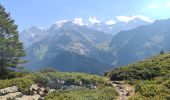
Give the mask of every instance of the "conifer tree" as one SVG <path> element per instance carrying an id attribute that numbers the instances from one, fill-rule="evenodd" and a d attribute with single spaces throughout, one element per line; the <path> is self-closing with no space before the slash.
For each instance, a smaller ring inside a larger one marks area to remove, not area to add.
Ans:
<path id="1" fill-rule="evenodd" d="M 11 18 L 10 13 L 8 13 L 6 12 L 4 7 L 0 4 L 0 78 L 2 78 L 8 74 L 11 70 L 12 69 L 19 68 L 19 64 L 23 63 L 25 62 L 20 59 L 20 58 L 24 56 L 25 54 L 22 44 L 22 43 L 19 42 L 19 35 L 17 29 L 17 25 L 15 25 L 14 20 Z"/>

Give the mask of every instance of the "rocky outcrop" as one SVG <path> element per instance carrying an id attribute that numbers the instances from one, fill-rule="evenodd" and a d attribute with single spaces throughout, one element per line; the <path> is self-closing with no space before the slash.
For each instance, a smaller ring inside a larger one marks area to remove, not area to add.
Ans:
<path id="1" fill-rule="evenodd" d="M 11 86 L 13 87 L 8 87 L 0 90 L 0 95 L 4 95 L 10 93 L 18 92 L 18 88 L 15 86 Z"/>
<path id="2" fill-rule="evenodd" d="M 47 85 L 43 86 L 43 85 L 36 83 L 38 84 L 32 84 L 30 87 L 30 94 L 28 95 L 24 95 L 20 92 L 16 86 L 8 87 L 0 90 L 0 100 L 5 100 L 9 99 L 16 100 L 43 100 L 45 95 L 50 92 L 52 92 L 58 90 L 64 90 L 71 89 L 82 88 L 97 89 L 97 85 L 93 84 L 84 84 L 82 83 L 84 82 L 80 81 L 75 84 L 72 84 L 72 83 L 57 79 L 58 80 L 52 80 L 47 83 Z"/>
<path id="3" fill-rule="evenodd" d="M 58 90 L 59 89 L 63 89 L 64 90 L 68 89 L 72 89 L 80 87 L 83 87 L 91 89 L 97 89 L 97 86 L 93 84 L 83 84 L 83 82 L 82 81 L 78 81 L 76 84 L 72 84 L 68 82 L 66 82 L 62 80 L 56 79 L 58 80 L 53 80 L 48 82 L 47 87 Z"/>
<path id="4" fill-rule="evenodd" d="M 49 81 L 47 85 L 47 87 L 49 87 L 55 89 L 61 89 L 62 87 L 65 83 L 65 81 L 59 80 L 51 80 L 53 81 Z"/>
<path id="5" fill-rule="evenodd" d="M 37 95 L 37 94 L 43 97 L 44 96 L 49 92 L 50 92 L 50 88 L 48 87 L 41 87 L 37 84 L 33 84 L 30 88 L 30 91 L 32 95 Z"/>
<path id="6" fill-rule="evenodd" d="M 0 90 L 0 100 L 39 100 L 41 97 L 41 95 L 38 95 L 41 93 L 42 93 L 43 96 L 43 94 L 45 90 L 43 91 L 41 91 L 43 90 L 38 87 L 39 86 L 33 85 L 30 87 L 30 91 L 32 92 L 37 91 L 39 91 L 39 93 L 39 94 L 34 94 L 30 95 L 24 95 L 20 92 L 19 92 L 17 87 L 15 86 L 5 88 Z"/>

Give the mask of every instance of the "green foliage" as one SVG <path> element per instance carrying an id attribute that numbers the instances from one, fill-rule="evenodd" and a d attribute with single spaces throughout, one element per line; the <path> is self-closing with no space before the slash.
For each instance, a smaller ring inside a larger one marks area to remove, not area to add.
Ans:
<path id="1" fill-rule="evenodd" d="M 107 81 L 107 79 L 96 75 L 91 75 L 83 73 L 67 72 L 46 72 L 42 71 L 39 73 L 35 73 L 31 76 L 35 76 L 34 77 L 33 81 L 34 80 L 44 84 L 45 85 L 51 80 L 61 80 L 65 81 L 65 84 L 71 85 L 69 84 L 75 85 L 80 85 L 77 83 L 81 81 L 83 85 L 94 84 L 99 88 L 97 90 L 93 89 L 83 88 L 70 89 L 66 90 L 60 90 L 53 93 L 49 93 L 45 98 L 47 100 L 111 100 L 117 96 L 118 95 L 114 88 L 113 87 L 109 87 L 105 86 L 105 84 Z"/>
<path id="2" fill-rule="evenodd" d="M 59 71 L 53 72 L 54 71 L 50 72 L 47 72 L 47 73 L 43 71 L 37 73 L 35 73 L 31 76 L 33 76 L 33 80 L 37 83 L 39 83 L 43 85 L 45 85 L 51 80 L 62 80 L 66 82 L 65 84 L 67 84 L 78 85 L 78 81 L 79 83 L 81 80 L 82 84 L 105 84 L 107 80 L 106 78 L 101 77 L 97 75 L 92 75 L 83 73 L 67 72 L 57 72 Z"/>
<path id="3" fill-rule="evenodd" d="M 124 68 L 120 69 L 115 69 L 112 74 L 111 76 L 111 80 L 126 80 L 137 79 L 141 79 L 145 80 L 148 79 L 152 79 L 158 76 L 162 75 L 161 68 L 156 66 L 150 66 L 146 67 L 132 66 L 132 65 L 127 68 L 129 69 Z"/>
<path id="4" fill-rule="evenodd" d="M 102 88 L 101 90 L 95 90 L 84 88 L 80 88 L 68 90 L 57 91 L 52 93 L 50 93 L 44 98 L 47 100 L 111 100 L 116 99 L 114 98 L 118 95 L 114 88 L 108 87 L 104 87 L 106 88 Z"/>
<path id="5" fill-rule="evenodd" d="M 46 69 L 42 69 L 38 72 L 42 73 L 55 72 L 56 72 L 56 70 L 48 68 Z"/>
<path id="6" fill-rule="evenodd" d="M 52 81 L 57 80 L 61 80 L 65 81 L 65 85 L 79 85 L 80 80 L 81 81 L 83 85 L 83 86 L 86 85 L 85 87 L 78 87 L 74 89 L 58 90 L 56 92 L 50 93 L 45 97 L 45 100 L 113 100 L 118 94 L 113 87 L 110 87 L 105 85 L 108 80 L 106 78 L 95 75 L 92 75 L 83 73 L 65 72 L 60 72 L 52 70 L 41 70 L 40 72 L 28 73 L 18 73 L 16 76 L 18 75 L 18 78 L 15 78 L 7 80 L 0 80 L 0 89 L 12 86 L 17 86 L 22 93 L 26 94 L 30 94 L 30 93 L 29 89 L 31 85 L 37 83 L 40 85 L 46 86 L 52 79 Z M 97 89 L 90 89 L 86 87 L 86 86 L 90 85 L 91 84 L 96 85 Z"/>
<path id="7" fill-rule="evenodd" d="M 166 88 L 167 87 L 169 89 L 170 89 L 170 80 L 168 81 L 164 84 Z"/>
<path id="8" fill-rule="evenodd" d="M 131 64 L 125 67 L 117 68 L 109 72 L 105 73 L 105 76 L 110 77 L 111 80 L 135 80 L 133 79 L 142 80 L 147 80 L 154 79 L 154 78 L 159 76 L 163 76 L 168 73 L 170 72 L 170 53 L 167 53 L 163 54 L 159 55 L 161 56 L 152 57 L 143 61 L 139 62 L 135 64 Z"/>
<path id="9" fill-rule="evenodd" d="M 102 84 L 104 85 L 107 81 L 107 79 L 99 76 L 97 75 L 92 75 L 84 73 L 67 72 L 60 72 L 52 70 L 42 70 L 39 72 L 30 73 L 26 72 L 14 72 L 13 74 L 16 78 L 11 79 L 7 80 L 0 80 L 0 82 L 7 81 L 16 80 L 17 82 L 17 79 L 22 79 L 22 80 L 26 79 L 34 81 L 36 83 L 42 84 L 44 87 L 49 81 L 54 80 L 61 80 L 65 81 L 65 85 L 66 84 L 78 85 L 78 82 L 82 81 L 82 84 L 89 84 L 102 85 Z M 6 87 L 4 86 L 2 85 L 2 87 Z M 9 86 L 8 84 L 7 86 Z M 1 89 L 1 85 L 0 87 Z"/>
<path id="10" fill-rule="evenodd" d="M 127 66 L 119 68 L 117 68 L 109 72 L 105 73 L 105 76 L 110 77 L 111 80 L 124 80 L 128 83 L 134 86 L 135 90 L 135 94 L 132 98 L 131 96 L 131 100 L 169 100 L 170 88 L 170 53 L 163 53 L 158 56 L 152 57 L 145 60 L 137 63 L 135 64 L 131 64 Z"/>
<path id="11" fill-rule="evenodd" d="M 153 80 L 139 81 L 137 82 L 139 83 L 134 84 L 135 88 L 135 94 L 134 98 L 146 98 L 148 100 L 166 100 L 167 97 L 168 99 L 170 92 L 169 84 L 170 80 L 170 76 L 169 78 L 165 78 L 167 77 L 165 76 L 161 77 L 158 77 Z"/>
<path id="12" fill-rule="evenodd" d="M 0 7 L 0 79 L 8 77 L 9 71 L 10 73 L 11 68 L 18 68 L 18 64 L 24 63 L 25 62 L 19 59 L 25 55 L 24 49 L 23 51 L 22 43 L 19 42 L 19 38 L 17 28 L 17 24 L 16 26 L 13 19 L 11 19 L 10 14 L 6 12 L 4 7 L 1 4 Z"/>
<path id="13" fill-rule="evenodd" d="M 7 80 L 0 80 L 0 89 L 7 88 L 5 87 L 17 86 L 21 92 L 25 94 L 29 94 L 29 89 L 32 84 L 34 84 L 34 81 L 25 77 L 26 78 L 15 78 Z"/>

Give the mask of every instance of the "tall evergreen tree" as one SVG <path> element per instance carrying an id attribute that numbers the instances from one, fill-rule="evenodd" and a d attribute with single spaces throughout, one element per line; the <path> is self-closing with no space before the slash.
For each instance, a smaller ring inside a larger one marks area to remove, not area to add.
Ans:
<path id="1" fill-rule="evenodd" d="M 22 43 L 19 42 L 19 35 L 17 29 L 17 24 L 16 26 L 13 19 L 11 19 L 10 13 L 8 13 L 6 12 L 4 7 L 0 4 L 0 78 L 2 78 L 8 74 L 11 70 L 12 69 L 19 68 L 19 66 L 18 65 L 24 62 L 20 58 L 24 56 L 25 54 L 22 44 Z"/>

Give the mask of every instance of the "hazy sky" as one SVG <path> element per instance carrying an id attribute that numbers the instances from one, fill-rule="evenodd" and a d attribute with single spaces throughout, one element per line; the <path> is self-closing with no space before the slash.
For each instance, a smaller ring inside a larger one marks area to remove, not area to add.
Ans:
<path id="1" fill-rule="evenodd" d="M 0 0 L 0 4 L 1 4 L 5 7 L 7 11 L 10 11 L 12 17 L 16 20 L 16 24 L 18 24 L 20 30 L 31 27 L 31 26 L 48 27 L 57 21 L 60 20 L 66 19 L 67 20 L 72 20 L 75 18 L 81 18 L 85 21 L 86 21 L 91 17 L 96 18 L 101 21 L 115 20 L 119 16 L 128 16 L 130 17 L 136 15 L 140 15 L 145 16 L 152 20 L 170 18 L 170 0 Z M 128 18 L 126 17 L 120 17 L 123 18 Z"/>

